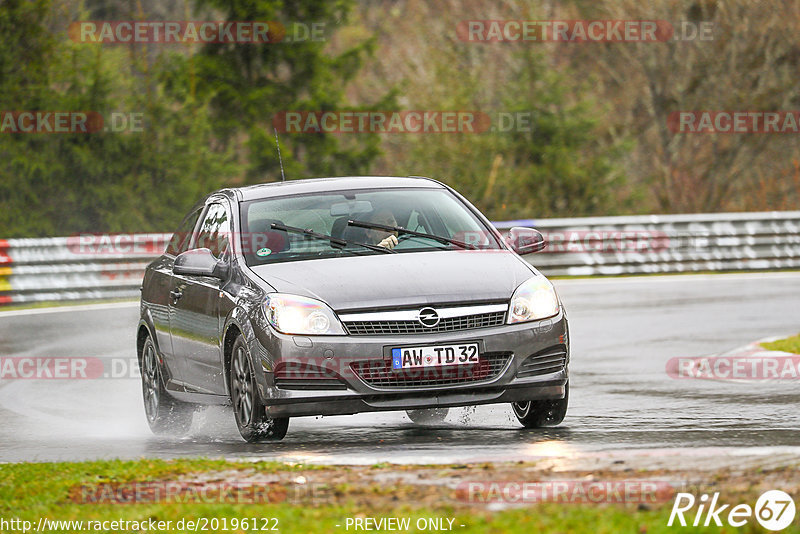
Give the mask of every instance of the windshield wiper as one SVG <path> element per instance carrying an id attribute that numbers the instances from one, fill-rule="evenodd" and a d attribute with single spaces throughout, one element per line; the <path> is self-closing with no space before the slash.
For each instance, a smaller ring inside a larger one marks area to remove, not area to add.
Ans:
<path id="1" fill-rule="evenodd" d="M 398 226 L 391 226 L 368 222 L 355 220 L 348 220 L 347 225 L 368 229 L 373 229 L 382 230 L 388 232 L 395 232 L 402 233 L 418 237 L 431 239 L 439 242 L 443 244 L 451 244 L 464 249 L 477 250 L 476 246 L 471 244 L 438 235 L 414 231 Z"/>
<path id="2" fill-rule="evenodd" d="M 276 230 L 295 233 L 311 237 L 316 239 L 328 241 L 333 248 L 344 248 L 350 245 L 360 246 L 371 250 L 386 253 L 397 253 L 390 249 L 375 245 L 345 240 L 328 235 L 315 232 L 309 229 L 305 229 L 276 223 L 272 223 L 270 228 Z"/>

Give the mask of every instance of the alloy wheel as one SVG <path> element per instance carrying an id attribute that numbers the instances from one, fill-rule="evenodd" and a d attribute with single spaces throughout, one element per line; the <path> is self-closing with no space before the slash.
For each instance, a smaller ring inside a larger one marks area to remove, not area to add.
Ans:
<path id="1" fill-rule="evenodd" d="M 233 394 L 233 402 L 235 414 L 240 426 L 245 427 L 249 426 L 252 418 L 253 400 L 253 389 L 249 362 L 243 347 L 239 346 L 234 354 L 233 367 L 233 382 L 232 386 Z"/>
<path id="2" fill-rule="evenodd" d="M 159 402 L 159 382 L 158 365 L 154 347 L 151 343 L 147 343 L 143 357 L 143 364 L 142 383 L 145 409 L 148 420 L 152 422 L 158 418 Z"/>

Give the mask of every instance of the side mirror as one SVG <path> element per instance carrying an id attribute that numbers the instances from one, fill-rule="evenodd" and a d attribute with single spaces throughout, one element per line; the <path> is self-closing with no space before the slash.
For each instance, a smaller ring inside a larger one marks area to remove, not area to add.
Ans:
<path id="1" fill-rule="evenodd" d="M 228 266 L 223 262 L 215 258 L 208 248 L 201 248 L 186 251 L 178 255 L 175 260 L 173 269 L 173 273 L 177 275 L 205 276 L 223 279 L 227 278 L 228 270 Z"/>
<path id="2" fill-rule="evenodd" d="M 542 250 L 547 246 L 543 234 L 539 231 L 534 229 L 521 227 L 513 227 L 506 238 L 506 244 L 517 253 L 523 255 L 538 252 Z"/>

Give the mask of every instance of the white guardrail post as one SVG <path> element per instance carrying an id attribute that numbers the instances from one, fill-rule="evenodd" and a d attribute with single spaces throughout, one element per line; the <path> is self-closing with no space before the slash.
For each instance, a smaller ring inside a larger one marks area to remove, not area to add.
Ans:
<path id="1" fill-rule="evenodd" d="M 502 231 L 518 226 L 536 228 L 544 234 L 548 244 L 546 250 L 524 257 L 547 276 L 610 275 L 718 271 L 800 269 L 800 211 L 782 212 L 625 216 L 506 221 L 493 223 Z M 0 240 L 0 305 L 45 301 L 128 298 L 138 297 L 144 267 L 164 250 L 171 234 L 124 234 L 103 236 L 94 235 L 54 238 Z"/>

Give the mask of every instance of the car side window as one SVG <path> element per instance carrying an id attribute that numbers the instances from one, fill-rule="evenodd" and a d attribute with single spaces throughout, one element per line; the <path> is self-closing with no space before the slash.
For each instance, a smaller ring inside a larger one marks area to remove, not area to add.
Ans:
<path id="1" fill-rule="evenodd" d="M 221 258 L 227 249 L 230 233 L 230 220 L 227 211 L 223 205 L 215 203 L 210 205 L 202 222 L 198 232 L 198 238 L 194 248 L 208 248 L 216 258 Z"/>
<path id="2" fill-rule="evenodd" d="M 171 255 L 175 256 L 189 249 L 192 238 L 192 234 L 196 226 L 198 220 L 202 212 L 202 207 L 186 217 L 180 226 L 173 235 L 170 240 L 166 249 L 165 253 Z"/>

